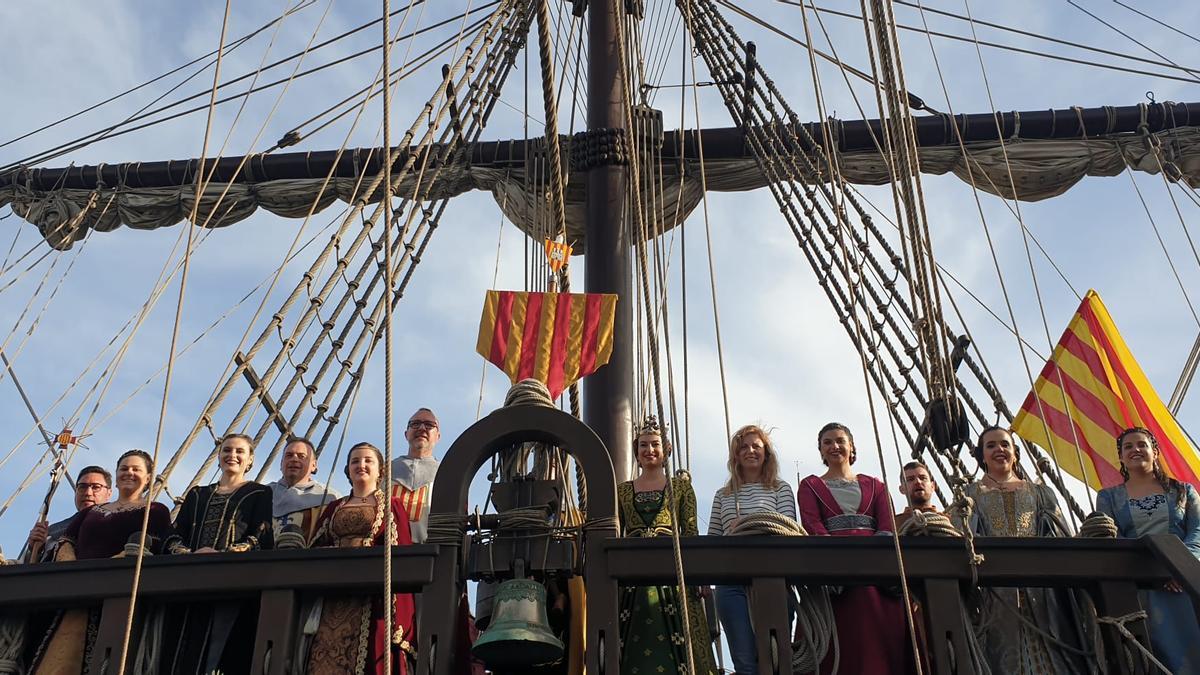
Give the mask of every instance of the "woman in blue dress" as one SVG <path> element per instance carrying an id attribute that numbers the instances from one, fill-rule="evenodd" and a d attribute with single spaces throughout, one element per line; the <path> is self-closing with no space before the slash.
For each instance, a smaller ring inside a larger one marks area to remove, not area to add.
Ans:
<path id="1" fill-rule="evenodd" d="M 1124 484 L 1101 489 L 1097 498 L 1097 509 L 1116 520 L 1120 537 L 1133 538 L 1153 534 L 1172 534 L 1180 538 L 1193 554 L 1200 559 L 1200 497 L 1191 485 L 1166 476 L 1161 466 L 1157 440 L 1149 430 L 1137 427 L 1124 430 L 1116 441 Z M 1200 628 L 1189 597 L 1175 581 L 1169 581 L 1162 590 L 1142 591 L 1142 604 L 1149 616 L 1150 637 L 1155 656 L 1176 675 L 1200 673 Z"/>

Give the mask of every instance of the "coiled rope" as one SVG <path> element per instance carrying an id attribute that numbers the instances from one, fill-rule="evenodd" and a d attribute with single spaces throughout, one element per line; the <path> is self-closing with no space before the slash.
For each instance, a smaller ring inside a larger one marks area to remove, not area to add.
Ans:
<path id="1" fill-rule="evenodd" d="M 939 512 L 915 510 L 911 516 L 899 529 L 898 536 L 956 537 L 961 538 L 963 534 L 955 528 L 950 518 Z"/>
<path id="2" fill-rule="evenodd" d="M 827 654 L 832 641 L 835 652 L 833 672 L 837 671 L 840 654 L 833 612 L 831 605 L 829 588 L 825 586 L 792 586 L 792 591 L 796 606 L 796 617 L 798 632 L 804 636 L 802 640 L 793 642 L 792 671 L 797 673 L 816 672 Z M 790 517 L 777 513 L 768 512 L 743 515 L 735 522 L 729 534 L 733 536 L 765 535 L 782 536 L 809 536 L 802 525 Z"/>
<path id="3" fill-rule="evenodd" d="M 1086 517 L 1081 524 L 1079 532 L 1076 536 L 1079 538 L 1116 538 L 1118 534 L 1117 526 L 1113 518 L 1101 512 L 1093 512 Z"/>

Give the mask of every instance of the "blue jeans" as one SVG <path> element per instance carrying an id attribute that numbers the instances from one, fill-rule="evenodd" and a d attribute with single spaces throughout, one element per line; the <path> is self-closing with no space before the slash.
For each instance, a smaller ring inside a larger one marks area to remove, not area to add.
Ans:
<path id="1" fill-rule="evenodd" d="M 752 675 L 758 673 L 755 635 L 751 624 L 747 588 L 743 586 L 727 586 L 717 585 L 715 589 L 718 616 L 728 644 L 735 672 L 739 674 Z"/>

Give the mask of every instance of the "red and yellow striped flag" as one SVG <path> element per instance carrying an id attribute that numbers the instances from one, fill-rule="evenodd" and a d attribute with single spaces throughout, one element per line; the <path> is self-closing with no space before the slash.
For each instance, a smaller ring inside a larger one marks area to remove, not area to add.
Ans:
<path id="1" fill-rule="evenodd" d="M 615 310 L 618 297 L 614 294 L 582 294 L 539 292 L 488 291 L 481 318 L 477 352 L 509 375 L 513 383 L 529 378 L 540 380 L 547 385 L 552 397 L 557 397 L 571 384 L 607 363 L 612 353 Z"/>
<path id="2" fill-rule="evenodd" d="M 1098 489 L 1122 482 L 1115 439 L 1125 428 L 1140 426 L 1151 430 L 1159 442 L 1161 462 L 1167 474 L 1200 488 L 1200 458 L 1179 425 L 1158 396 L 1125 343 L 1097 293 L 1091 289 L 1084 298 L 1015 419 L 1013 429 L 1024 438 L 1048 450 L 1062 469 Z"/>

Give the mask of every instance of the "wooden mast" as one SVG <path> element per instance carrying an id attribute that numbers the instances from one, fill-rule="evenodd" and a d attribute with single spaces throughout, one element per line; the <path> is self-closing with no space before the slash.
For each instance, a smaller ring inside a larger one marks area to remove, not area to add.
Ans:
<path id="1" fill-rule="evenodd" d="M 613 153 L 596 153 L 587 170 L 585 288 L 588 293 L 614 293 L 618 295 L 612 355 L 607 365 L 583 380 L 583 419 L 599 436 L 609 450 L 618 483 L 627 479 L 632 455 L 633 345 L 632 241 L 626 202 L 627 168 L 613 159 Z M 589 46 L 587 96 L 587 140 L 585 152 L 607 142 L 620 146 L 623 136 L 626 102 L 621 80 L 618 32 L 624 3 L 619 0 L 592 0 L 588 5 Z"/>

